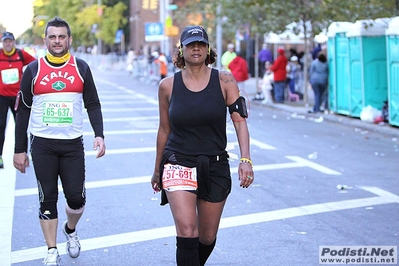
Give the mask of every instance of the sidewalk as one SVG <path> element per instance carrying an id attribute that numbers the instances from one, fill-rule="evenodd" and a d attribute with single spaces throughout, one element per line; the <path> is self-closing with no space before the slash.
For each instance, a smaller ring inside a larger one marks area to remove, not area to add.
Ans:
<path id="1" fill-rule="evenodd" d="M 372 132 L 376 132 L 381 133 L 393 138 L 399 138 L 399 128 L 391 125 L 387 123 L 382 123 L 378 124 L 366 122 L 363 121 L 358 118 L 343 115 L 334 113 L 333 112 L 313 114 L 307 112 L 312 109 L 313 103 L 313 93 L 310 89 L 308 92 L 308 104 L 302 101 L 298 102 L 286 102 L 283 104 L 262 104 L 262 102 L 258 100 L 253 100 L 256 93 L 256 78 L 251 78 L 245 82 L 245 90 L 252 104 L 266 108 L 276 109 L 283 110 L 294 115 L 299 115 L 323 121 L 324 120 L 340 123 L 357 128 L 365 129 Z M 260 82 L 260 79 L 257 81 Z"/>

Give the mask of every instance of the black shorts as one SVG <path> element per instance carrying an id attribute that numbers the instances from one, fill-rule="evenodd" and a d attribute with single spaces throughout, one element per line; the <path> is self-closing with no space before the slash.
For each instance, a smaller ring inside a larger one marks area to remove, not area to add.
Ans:
<path id="1" fill-rule="evenodd" d="M 231 191 L 232 182 L 231 179 L 230 167 L 227 153 L 217 156 L 206 156 L 209 161 L 209 170 L 207 169 L 208 175 L 205 180 L 206 173 L 202 175 L 198 168 L 197 162 L 199 157 L 182 155 L 174 153 L 166 152 L 160 168 L 160 179 L 162 180 L 163 165 L 167 163 L 182 165 L 188 167 L 197 167 L 198 190 L 192 191 L 188 191 L 197 194 L 197 198 L 210 202 L 222 202 L 227 198 Z M 162 194 L 161 205 L 164 205 L 168 203 L 165 191 L 162 189 Z"/>

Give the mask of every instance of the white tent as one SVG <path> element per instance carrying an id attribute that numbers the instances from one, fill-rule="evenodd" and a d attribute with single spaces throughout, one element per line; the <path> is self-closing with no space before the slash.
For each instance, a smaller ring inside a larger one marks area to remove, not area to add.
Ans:
<path id="1" fill-rule="evenodd" d="M 304 39 L 290 31 L 286 31 L 280 34 L 278 34 L 271 32 L 267 34 L 265 34 L 264 38 L 264 42 L 268 44 L 304 44 Z"/>

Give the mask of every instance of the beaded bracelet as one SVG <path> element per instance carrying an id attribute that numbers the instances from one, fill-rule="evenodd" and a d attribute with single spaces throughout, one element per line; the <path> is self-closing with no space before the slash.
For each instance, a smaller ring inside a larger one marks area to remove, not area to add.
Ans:
<path id="1" fill-rule="evenodd" d="M 250 159 L 246 158 L 241 158 L 240 161 L 240 163 L 249 163 L 252 167 L 252 161 Z"/>

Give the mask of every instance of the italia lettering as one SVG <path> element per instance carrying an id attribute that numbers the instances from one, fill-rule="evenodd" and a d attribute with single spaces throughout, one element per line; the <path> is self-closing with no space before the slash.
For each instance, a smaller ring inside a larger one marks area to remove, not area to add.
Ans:
<path id="1" fill-rule="evenodd" d="M 56 78 L 63 78 L 67 80 L 72 84 L 74 83 L 75 77 L 69 74 L 68 72 L 58 71 L 58 73 L 56 72 L 52 72 L 49 74 L 44 76 L 40 82 L 41 85 L 47 85 L 47 83 Z"/>

